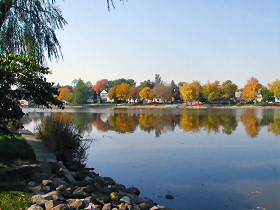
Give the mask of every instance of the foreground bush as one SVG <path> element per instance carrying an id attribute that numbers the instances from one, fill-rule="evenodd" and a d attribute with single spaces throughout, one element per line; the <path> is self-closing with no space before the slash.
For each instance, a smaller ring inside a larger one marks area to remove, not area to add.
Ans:
<path id="1" fill-rule="evenodd" d="M 89 141 L 84 139 L 78 132 L 78 130 L 74 124 L 70 121 L 62 117 L 63 116 L 59 113 L 52 116 L 47 116 L 41 125 L 38 132 L 37 136 L 43 141 L 44 141 L 49 148 L 54 151 L 59 159 L 65 162 L 74 163 L 78 163 L 83 164 L 86 159 L 86 150 L 89 146 Z"/>

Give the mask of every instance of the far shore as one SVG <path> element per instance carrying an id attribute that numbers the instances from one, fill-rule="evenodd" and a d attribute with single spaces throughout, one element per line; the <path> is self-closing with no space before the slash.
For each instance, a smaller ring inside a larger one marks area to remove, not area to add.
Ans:
<path id="1" fill-rule="evenodd" d="M 267 106 L 265 105 L 261 106 L 255 105 L 211 105 L 207 104 L 201 105 L 196 105 L 178 104 L 155 104 L 139 105 L 119 104 L 118 105 L 114 104 L 87 104 L 82 106 L 80 105 L 76 106 L 68 105 L 65 106 L 65 109 L 82 108 L 91 108 L 96 107 L 104 108 L 125 109 L 257 109 L 276 109 L 280 108 L 280 105 Z"/>

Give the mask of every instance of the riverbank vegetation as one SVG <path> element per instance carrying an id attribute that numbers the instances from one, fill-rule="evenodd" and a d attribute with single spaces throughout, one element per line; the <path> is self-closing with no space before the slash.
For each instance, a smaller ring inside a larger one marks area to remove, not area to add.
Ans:
<path id="1" fill-rule="evenodd" d="M 163 82 L 157 73 L 154 81 L 148 80 L 141 82 L 138 86 L 134 79 L 124 79 L 124 78 L 113 80 L 102 79 L 96 82 L 96 84 L 90 87 L 91 82 L 87 82 L 87 83 L 80 79 L 70 85 L 67 85 L 62 87 L 58 84 L 58 89 L 60 93 L 57 98 L 65 102 L 67 104 L 96 104 L 105 103 L 124 104 L 133 104 L 131 105 L 158 103 L 156 104 L 177 103 L 185 102 L 190 105 L 211 104 L 229 105 L 234 104 L 254 104 L 259 103 L 275 104 L 280 103 L 280 80 L 277 79 L 270 84 L 264 85 L 259 83 L 258 79 L 253 77 L 248 80 L 247 84 L 243 87 L 238 87 L 235 83 L 230 80 L 228 80 L 221 82 L 217 80 L 213 82 L 208 81 L 205 85 L 199 81 L 185 82 L 179 82 L 177 85 L 172 79 L 171 83 Z M 87 90 L 82 93 L 80 90 L 81 86 L 87 86 Z M 78 91 L 79 97 L 76 96 Z M 84 100 L 80 100 L 81 96 Z"/>

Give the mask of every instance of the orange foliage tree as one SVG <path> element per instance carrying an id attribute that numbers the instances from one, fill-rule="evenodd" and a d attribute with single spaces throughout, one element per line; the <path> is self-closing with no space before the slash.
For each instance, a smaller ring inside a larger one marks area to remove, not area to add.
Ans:
<path id="1" fill-rule="evenodd" d="M 249 80 L 248 80 L 247 84 L 245 86 L 243 91 L 242 96 L 249 101 L 252 101 L 256 99 L 256 96 L 258 92 L 261 87 L 261 85 L 257 79 L 253 77 Z"/>
<path id="2" fill-rule="evenodd" d="M 119 100 L 127 100 L 128 98 L 129 90 L 131 86 L 129 84 L 123 83 L 117 87 L 116 90 L 116 98 Z"/>
<path id="3" fill-rule="evenodd" d="M 277 79 L 271 84 L 269 84 L 269 88 L 271 92 L 272 92 L 275 97 L 280 98 L 280 80 L 278 79 Z"/>
<path id="4" fill-rule="evenodd" d="M 72 101 L 73 99 L 73 93 L 67 88 L 60 88 L 59 90 L 58 88 L 59 94 L 57 98 L 60 100 L 67 101 Z"/>
<path id="5" fill-rule="evenodd" d="M 181 86 L 180 87 L 181 97 L 182 97 L 184 101 L 192 101 L 198 99 L 200 93 L 201 87 L 200 82 L 198 81 L 194 81 L 191 83 L 185 83 Z"/>
<path id="6" fill-rule="evenodd" d="M 97 81 L 95 85 L 93 87 L 94 91 L 98 94 L 104 90 L 108 89 L 108 80 L 106 79 L 102 79 L 98 81 Z"/>
<path id="7" fill-rule="evenodd" d="M 138 97 L 139 89 L 137 87 L 131 86 L 130 85 L 128 92 L 128 97 L 129 99 L 133 99 L 135 101 Z"/>
<path id="8" fill-rule="evenodd" d="M 139 97 L 140 95 L 141 99 L 149 100 L 153 100 L 155 98 L 155 94 L 153 90 L 151 88 L 147 87 L 143 88 L 139 93 Z"/>

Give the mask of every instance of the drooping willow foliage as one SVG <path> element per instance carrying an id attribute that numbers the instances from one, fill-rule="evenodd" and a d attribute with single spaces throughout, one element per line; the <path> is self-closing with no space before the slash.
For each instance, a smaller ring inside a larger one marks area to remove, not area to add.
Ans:
<path id="1" fill-rule="evenodd" d="M 0 5 L 0 48 L 1 52 L 6 51 L 18 54 L 28 54 L 37 57 L 42 64 L 46 60 L 45 55 L 50 59 L 54 58 L 59 59 L 62 55 L 60 44 L 56 34 L 56 29 L 63 29 L 67 22 L 63 17 L 60 9 L 55 0 L 1 0 Z"/>

